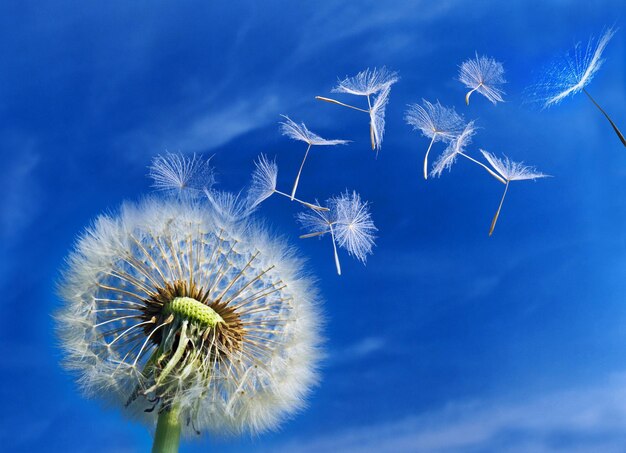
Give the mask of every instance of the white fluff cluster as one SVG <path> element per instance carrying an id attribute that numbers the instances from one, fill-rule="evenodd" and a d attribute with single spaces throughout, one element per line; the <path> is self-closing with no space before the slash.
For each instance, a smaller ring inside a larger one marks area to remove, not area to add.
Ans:
<path id="1" fill-rule="evenodd" d="M 481 152 L 490 165 L 507 181 L 526 180 L 531 180 L 549 176 L 537 171 L 534 167 L 527 166 L 520 162 L 511 161 L 506 155 L 501 159 L 486 151 L 481 149 Z"/>
<path id="2" fill-rule="evenodd" d="M 175 407 L 180 411 L 184 434 L 207 430 L 216 435 L 245 432 L 255 433 L 277 427 L 282 420 L 303 406 L 305 397 L 316 380 L 316 369 L 320 355 L 320 318 L 317 292 L 310 279 L 302 275 L 303 264 L 284 243 L 249 221 L 231 218 L 215 210 L 221 199 L 232 207 L 234 197 L 215 196 L 212 202 L 150 199 L 138 204 L 124 204 L 117 216 L 101 215 L 81 236 L 69 258 L 60 291 L 65 302 L 56 317 L 66 367 L 76 373 L 78 384 L 87 395 L 102 398 L 124 407 L 132 417 L 140 419 L 153 429 L 160 411 Z M 184 301 L 194 299 L 190 310 L 174 309 L 173 299 Z M 209 328 L 205 317 L 222 320 Z M 226 205 L 222 211 L 231 213 L 235 211 Z"/>
<path id="3" fill-rule="evenodd" d="M 542 103 L 545 108 L 558 104 L 564 99 L 581 91 L 589 84 L 603 63 L 602 54 L 615 32 L 613 28 L 608 28 L 597 41 L 591 38 L 585 46 L 578 42 L 573 49 L 553 64 L 544 74 L 544 80 L 530 88 L 530 97 L 534 100 Z"/>
<path id="4" fill-rule="evenodd" d="M 470 144 L 475 133 L 476 129 L 473 121 L 470 121 L 459 135 L 452 140 L 442 154 L 438 158 L 433 165 L 433 168 L 430 174 L 433 177 L 440 177 L 444 170 L 450 170 L 452 166 L 455 162 L 459 154 L 466 152 L 464 148 Z"/>
<path id="5" fill-rule="evenodd" d="M 459 115 L 453 107 L 449 108 L 444 106 L 438 101 L 433 104 L 422 98 L 423 106 L 416 103 L 409 105 L 404 120 L 416 130 L 420 130 L 423 135 L 436 141 L 440 141 L 449 142 L 461 134 L 464 128 L 465 123 L 462 115 Z"/>
<path id="6" fill-rule="evenodd" d="M 297 215 L 297 219 L 301 226 L 307 233 L 301 238 L 320 237 L 330 233 L 332 241 L 337 272 L 340 276 L 341 269 L 336 246 L 343 248 L 351 255 L 355 257 L 365 264 L 367 255 L 371 254 L 374 243 L 376 228 L 370 214 L 368 202 L 362 202 L 360 196 L 355 192 L 346 192 L 331 198 L 325 203 L 329 210 L 323 211 L 310 209 Z"/>
<path id="7" fill-rule="evenodd" d="M 476 54 L 475 58 L 467 60 L 461 64 L 459 74 L 459 80 L 470 89 L 466 96 L 466 103 L 469 104 L 469 98 L 472 93 L 476 91 L 486 97 L 491 103 L 503 102 L 504 91 L 501 89 L 501 85 L 505 83 L 503 65 L 492 58 Z"/>
<path id="8" fill-rule="evenodd" d="M 385 113 L 387 104 L 388 104 L 391 85 L 388 84 L 379 92 L 373 102 L 369 111 L 372 148 L 378 152 L 381 148 L 385 129 Z"/>
<path id="9" fill-rule="evenodd" d="M 285 115 L 280 115 L 285 118 L 285 121 L 280 123 L 280 130 L 282 134 L 292 139 L 302 141 L 308 143 L 309 145 L 326 146 L 332 146 L 342 144 L 346 144 L 350 142 L 349 140 L 334 139 L 330 140 L 325 139 L 314 133 L 309 130 L 304 123 L 298 124 Z"/>
<path id="10" fill-rule="evenodd" d="M 190 157 L 181 154 L 167 153 L 164 155 L 160 155 L 154 158 L 152 164 L 149 168 L 149 176 L 153 181 L 152 187 L 169 195 L 188 198 L 194 198 L 202 195 L 203 191 L 212 187 L 215 182 L 215 178 L 213 169 L 209 164 L 210 159 L 204 159 L 194 154 Z"/>
<path id="11" fill-rule="evenodd" d="M 337 86 L 331 92 L 354 94 L 353 95 L 369 96 L 380 91 L 386 87 L 390 86 L 398 81 L 399 77 L 397 71 L 390 71 L 384 66 L 381 68 L 367 69 L 358 73 L 355 77 L 346 77 L 342 80 L 338 82 Z"/>

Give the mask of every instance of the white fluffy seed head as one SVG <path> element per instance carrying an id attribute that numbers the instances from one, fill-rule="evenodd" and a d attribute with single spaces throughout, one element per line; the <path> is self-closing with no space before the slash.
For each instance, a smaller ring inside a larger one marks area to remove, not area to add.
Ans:
<path id="1" fill-rule="evenodd" d="M 335 92 L 357 95 L 368 96 L 396 83 L 399 79 L 398 72 L 389 70 L 384 66 L 381 68 L 367 69 L 358 73 L 356 76 L 346 78 L 338 82 L 337 86 L 331 91 Z"/>
<path id="2" fill-rule="evenodd" d="M 328 140 L 323 138 L 309 130 L 304 123 L 297 124 L 286 115 L 282 115 L 285 119 L 285 121 L 280 123 L 280 130 L 282 134 L 292 139 L 305 142 L 311 145 L 322 146 L 331 146 L 349 143 L 351 141 L 338 139 Z"/>
<path id="3" fill-rule="evenodd" d="M 506 155 L 501 159 L 486 151 L 481 149 L 481 152 L 490 165 L 507 181 L 524 180 L 529 180 L 547 177 L 550 176 L 539 172 L 533 167 L 527 166 L 522 162 L 517 162 L 511 161 Z"/>
<path id="4" fill-rule="evenodd" d="M 581 91 L 590 83 L 603 62 L 602 55 L 608 43 L 615 34 L 615 29 L 607 28 L 598 41 L 591 37 L 586 46 L 579 43 L 569 52 L 550 65 L 544 72 L 542 80 L 538 83 L 526 90 L 527 94 L 531 101 L 540 103 L 546 108 L 558 104 L 564 99 Z"/>
<path id="5" fill-rule="evenodd" d="M 418 104 L 410 104 L 405 115 L 405 121 L 416 130 L 420 130 L 423 135 L 436 141 L 440 141 L 449 142 L 461 134 L 465 125 L 463 116 L 458 114 L 453 107 L 449 108 L 442 105 L 437 100 L 434 104 L 422 99 L 423 106 Z"/>
<path id="6" fill-rule="evenodd" d="M 319 353 L 321 317 L 318 308 L 318 295 L 310 280 L 302 274 L 303 264 L 285 244 L 248 221 L 238 222 L 216 212 L 213 204 L 203 201 L 149 200 L 139 204 L 125 203 L 117 216 L 100 216 L 80 238 L 69 258 L 60 288 L 64 304 L 56 316 L 65 366 L 76 374 L 78 384 L 87 395 L 108 400 L 154 429 L 159 411 L 175 406 L 180 408 L 183 433 L 187 435 L 206 430 L 215 435 L 248 432 L 255 433 L 274 428 L 301 407 L 308 392 L 315 383 Z"/>
<path id="7" fill-rule="evenodd" d="M 492 103 L 503 102 L 504 91 L 500 88 L 506 82 L 504 76 L 504 69 L 502 63 L 498 62 L 492 58 L 476 54 L 475 58 L 467 60 L 461 64 L 459 74 L 459 80 L 468 88 L 476 91 L 484 96 Z"/>

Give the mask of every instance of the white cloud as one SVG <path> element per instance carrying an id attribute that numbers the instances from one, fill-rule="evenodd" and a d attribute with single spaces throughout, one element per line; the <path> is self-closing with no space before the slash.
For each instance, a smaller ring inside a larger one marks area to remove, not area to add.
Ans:
<path id="1" fill-rule="evenodd" d="M 564 390 L 516 401 L 501 400 L 452 403 L 439 410 L 415 415 L 370 426 L 358 426 L 335 432 L 323 434 L 314 439 L 294 439 L 288 443 L 272 447 L 272 451 L 288 451 L 294 453 L 329 451 L 336 453 L 357 452 L 361 453 L 444 452 L 472 451 L 539 452 L 567 451 L 572 452 L 622 452 L 626 441 L 626 375 L 616 375 L 591 387 Z"/>
<path id="2" fill-rule="evenodd" d="M 383 350 L 386 345 L 386 341 L 384 338 L 376 336 L 364 337 L 359 341 L 349 345 L 342 349 L 331 353 L 329 359 L 329 363 L 331 366 L 364 359 Z"/>
<path id="3" fill-rule="evenodd" d="M 0 191 L 3 195 L 0 211 L 0 237 L 4 243 L 13 239 L 26 227 L 31 223 L 40 211 L 40 192 L 38 180 L 34 175 L 40 161 L 40 156 L 33 150 L 34 146 L 30 141 L 14 147 L 14 153 L 4 164 L 0 174 Z"/>

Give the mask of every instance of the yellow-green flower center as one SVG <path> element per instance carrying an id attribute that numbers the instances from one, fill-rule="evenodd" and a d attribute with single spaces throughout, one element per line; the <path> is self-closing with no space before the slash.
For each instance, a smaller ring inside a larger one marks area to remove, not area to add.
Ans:
<path id="1" fill-rule="evenodd" d="M 207 327 L 214 327 L 219 323 L 223 323 L 224 321 L 222 317 L 217 312 L 207 305 L 192 298 L 188 297 L 175 297 L 170 303 L 165 306 L 165 314 L 172 314 L 188 320 L 197 325 Z"/>

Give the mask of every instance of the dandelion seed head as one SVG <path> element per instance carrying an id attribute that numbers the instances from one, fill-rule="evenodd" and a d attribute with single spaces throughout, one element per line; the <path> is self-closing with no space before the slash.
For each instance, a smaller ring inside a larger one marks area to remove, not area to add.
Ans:
<path id="1" fill-rule="evenodd" d="M 160 155 L 154 158 L 150 167 L 148 176 L 153 180 L 152 187 L 159 191 L 163 191 L 168 195 L 178 197 L 182 197 L 195 198 L 202 195 L 204 189 L 209 189 L 215 184 L 215 177 L 213 169 L 210 165 L 210 159 L 204 159 L 194 154 L 191 157 L 176 153 L 167 153 L 164 155 Z"/>
<path id="2" fill-rule="evenodd" d="M 532 180 L 540 178 L 548 177 L 548 175 L 539 172 L 533 167 L 524 165 L 524 163 L 511 161 L 507 156 L 503 156 L 503 158 L 498 158 L 493 154 L 481 149 L 480 151 L 492 167 L 507 181 L 524 180 Z"/>
<path id="3" fill-rule="evenodd" d="M 544 109 L 557 104 L 564 99 L 581 91 L 589 84 L 603 63 L 602 53 L 617 30 L 608 27 L 597 41 L 591 36 L 586 46 L 578 43 L 566 54 L 554 62 L 544 71 L 543 80 L 526 90 L 527 95 L 531 101 L 542 103 Z"/>
<path id="4" fill-rule="evenodd" d="M 491 103 L 503 102 L 504 91 L 500 87 L 506 82 L 504 76 L 504 69 L 502 63 L 498 62 L 492 58 L 476 54 L 475 58 L 464 61 L 460 66 L 459 79 L 467 88 L 474 90 L 486 97 Z"/>
<path id="5" fill-rule="evenodd" d="M 347 250 L 349 254 L 355 257 L 363 263 L 366 262 L 367 255 L 371 254 L 374 243 L 376 228 L 369 212 L 369 207 L 367 202 L 362 202 L 360 196 L 355 192 L 350 193 L 346 192 L 332 199 L 328 204 L 333 207 L 334 215 L 334 222 L 333 227 L 336 239 L 339 246 Z"/>
<path id="6" fill-rule="evenodd" d="M 78 384 L 87 395 L 102 398 L 125 408 L 128 414 L 154 428 L 159 412 L 174 406 L 180 407 L 183 435 L 191 435 L 198 430 L 220 435 L 248 432 L 255 433 L 274 428 L 301 407 L 310 388 L 315 383 L 319 352 L 320 317 L 316 290 L 302 271 L 302 263 L 284 243 L 249 221 L 227 221 L 215 211 L 215 204 L 199 200 L 165 200 L 150 199 L 138 204 L 126 203 L 115 216 L 101 215 L 80 238 L 70 256 L 60 289 L 64 304 L 56 316 L 65 366 L 76 374 Z"/>
<path id="7" fill-rule="evenodd" d="M 442 105 L 438 101 L 433 104 L 423 99 L 422 102 L 423 106 L 416 104 L 409 105 L 404 120 L 416 130 L 420 130 L 423 135 L 436 141 L 440 141 L 449 142 L 461 134 L 464 128 L 465 124 L 463 116 L 458 114 L 453 107 L 449 108 Z"/>
<path id="8" fill-rule="evenodd" d="M 338 139 L 328 140 L 323 138 L 309 130 L 304 123 L 298 124 L 285 115 L 280 115 L 285 118 L 285 121 L 280 123 L 280 130 L 283 135 L 295 140 L 303 141 L 311 145 L 324 146 L 331 146 L 349 143 L 351 141 Z"/>
<path id="9" fill-rule="evenodd" d="M 252 175 L 252 181 L 247 196 L 247 204 L 250 209 L 254 209 L 262 202 L 273 194 L 276 190 L 278 171 L 278 167 L 275 161 L 269 160 L 266 155 L 261 154 L 255 164 L 255 169 Z"/>
<path id="10" fill-rule="evenodd" d="M 473 121 L 468 122 L 460 135 L 450 142 L 444 151 L 433 164 L 433 168 L 430 174 L 433 177 L 440 177 L 444 170 L 450 170 L 452 166 L 455 162 L 459 154 L 465 152 L 465 147 L 471 143 L 472 139 L 476 132 L 476 128 Z"/>
<path id="11" fill-rule="evenodd" d="M 395 83 L 399 80 L 398 72 L 389 70 L 384 66 L 381 68 L 367 69 L 358 73 L 355 77 L 347 77 L 343 80 L 339 81 L 337 86 L 331 92 L 345 93 L 364 96 L 369 96 Z"/>

